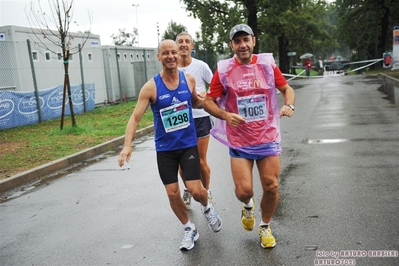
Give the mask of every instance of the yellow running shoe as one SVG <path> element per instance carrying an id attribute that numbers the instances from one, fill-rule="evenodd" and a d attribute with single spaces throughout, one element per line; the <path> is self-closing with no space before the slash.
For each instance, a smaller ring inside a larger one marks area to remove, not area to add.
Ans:
<path id="1" fill-rule="evenodd" d="M 273 248 L 276 244 L 276 242 L 269 225 L 265 225 L 267 226 L 259 226 L 258 233 L 260 237 L 261 246 L 264 248 Z"/>
<path id="2" fill-rule="evenodd" d="M 250 209 L 244 207 L 244 204 L 242 204 L 242 214 L 241 218 L 242 222 L 242 225 L 246 231 L 252 231 L 255 223 L 255 218 L 254 214 L 255 204 L 253 199 L 253 207 Z"/>

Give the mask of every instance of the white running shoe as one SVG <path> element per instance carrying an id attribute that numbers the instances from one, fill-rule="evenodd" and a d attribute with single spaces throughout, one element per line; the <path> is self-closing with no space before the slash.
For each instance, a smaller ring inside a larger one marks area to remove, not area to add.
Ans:
<path id="1" fill-rule="evenodd" d="M 195 244 L 195 241 L 198 240 L 199 236 L 197 229 L 192 230 L 190 227 L 186 227 L 188 228 L 185 228 L 185 234 L 180 244 L 180 250 L 184 250 L 188 251 L 194 248 Z"/>
<path id="2" fill-rule="evenodd" d="M 218 214 L 216 212 L 212 204 L 210 203 L 209 202 L 210 207 L 207 211 L 203 212 L 208 222 L 208 225 L 211 230 L 215 233 L 220 231 L 222 227 L 222 221 Z"/>

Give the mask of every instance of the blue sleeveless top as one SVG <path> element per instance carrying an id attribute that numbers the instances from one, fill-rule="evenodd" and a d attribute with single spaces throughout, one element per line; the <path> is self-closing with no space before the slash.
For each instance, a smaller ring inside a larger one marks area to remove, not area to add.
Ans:
<path id="1" fill-rule="evenodd" d="M 174 91 L 167 88 L 159 73 L 154 77 L 157 93 L 155 103 L 151 104 L 151 108 L 154 116 L 155 142 L 156 150 L 157 152 L 164 151 L 170 151 L 188 148 L 197 145 L 196 131 L 192 111 L 192 104 L 191 99 L 192 95 L 183 72 L 179 70 L 179 85 Z"/>

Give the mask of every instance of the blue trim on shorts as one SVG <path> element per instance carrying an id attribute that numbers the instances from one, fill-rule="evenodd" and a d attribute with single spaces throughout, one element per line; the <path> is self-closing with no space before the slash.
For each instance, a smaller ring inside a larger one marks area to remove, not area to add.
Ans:
<path id="1" fill-rule="evenodd" d="M 229 149 L 229 153 L 231 157 L 236 158 L 241 158 L 255 160 L 263 159 L 264 158 L 268 156 L 257 155 L 246 153 L 242 151 L 237 150 L 230 148 Z"/>

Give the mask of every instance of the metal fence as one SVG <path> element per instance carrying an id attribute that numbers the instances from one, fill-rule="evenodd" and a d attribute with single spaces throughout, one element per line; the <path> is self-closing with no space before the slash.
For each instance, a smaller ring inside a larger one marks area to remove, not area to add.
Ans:
<path id="1" fill-rule="evenodd" d="M 25 42 L 0 42 L 0 56 L 1 60 L 0 69 L 0 129 L 4 129 L 31 124 L 60 117 L 62 112 L 63 101 L 67 104 L 68 98 L 64 93 L 63 86 L 56 86 L 50 83 L 55 80 L 48 77 L 50 75 L 63 71 L 63 61 L 61 55 L 56 55 L 56 58 L 50 58 L 54 55 L 47 51 L 43 55 L 48 64 L 34 64 L 39 61 L 39 51 L 32 49 L 30 39 Z M 81 83 L 72 87 L 72 100 L 75 113 L 80 113 L 87 110 L 89 106 L 91 111 L 94 107 L 94 101 L 93 97 L 94 85 L 89 90 Z M 70 112 L 69 105 L 65 104 L 65 112 L 68 116 Z M 60 68 L 60 71 L 53 71 L 54 66 Z M 81 73 L 83 73 L 82 62 L 80 61 L 80 67 Z"/>
<path id="2" fill-rule="evenodd" d="M 63 86 L 64 74 L 64 66 L 61 53 L 55 54 L 44 50 L 27 40 L 26 42 L 16 41 L 0 41 L 0 130 L 2 129 L 40 122 L 49 116 L 42 113 L 41 106 L 45 104 L 45 99 L 41 95 L 47 90 L 56 89 L 59 94 L 59 86 Z M 87 101 L 92 101 L 96 105 L 122 101 L 137 97 L 140 89 L 148 79 L 160 71 L 160 64 L 156 59 L 155 50 L 135 47 L 85 47 L 80 54 L 73 54 L 69 61 L 69 74 L 70 82 L 73 87 L 74 111 L 76 102 L 78 112 L 87 110 Z M 29 119 L 25 120 L 19 109 L 26 109 L 29 102 Z M 95 93 L 86 89 L 95 83 Z M 14 121 L 10 127 L 9 121 L 21 118 L 24 121 Z M 64 108 L 67 115 L 69 112 L 69 107 L 67 103 Z M 18 112 L 17 116 L 11 116 L 14 112 Z M 76 87 L 81 87 L 80 92 Z M 25 104 L 22 108 L 21 101 Z M 89 107 L 94 105 L 90 102 Z M 125 56 L 128 52 L 129 57 Z M 38 108 L 33 109 L 34 105 Z"/>

